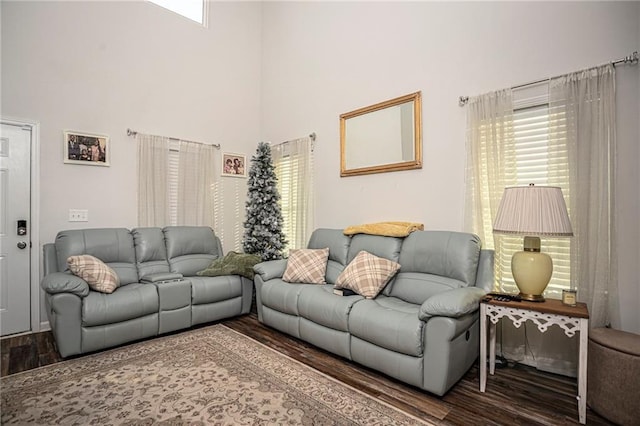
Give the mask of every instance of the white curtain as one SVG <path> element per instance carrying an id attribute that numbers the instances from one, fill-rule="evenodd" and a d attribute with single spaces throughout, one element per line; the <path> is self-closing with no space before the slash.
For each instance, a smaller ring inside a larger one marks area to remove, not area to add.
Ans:
<path id="1" fill-rule="evenodd" d="M 210 145 L 183 141 L 179 141 L 178 179 L 177 186 L 176 225 L 201 225 L 213 227 L 213 208 L 212 203 L 214 187 L 214 147 Z"/>
<path id="2" fill-rule="evenodd" d="M 590 327 L 608 325 L 613 315 L 619 315 L 617 304 L 617 264 L 615 232 L 615 164 L 616 158 L 615 67 L 611 64 L 566 75 L 550 81 L 550 109 L 565 115 L 566 125 L 558 131 L 564 132 L 569 151 L 569 163 L 571 187 L 575 189 L 569 201 L 570 212 L 578 212 L 571 217 L 574 234 L 571 243 L 571 266 L 572 286 L 578 289 L 578 300 L 587 303 L 590 315 Z"/>
<path id="3" fill-rule="evenodd" d="M 157 136 L 138 134 L 138 227 L 164 226 L 169 224 L 168 185 L 169 155 L 169 139 Z"/>
<path id="4" fill-rule="evenodd" d="M 506 89 L 471 98 L 467 107 L 467 163 L 465 225 L 467 229 L 477 234 L 481 239 L 483 247 L 496 250 L 496 263 L 499 264 L 500 248 L 495 246 L 494 241 L 492 218 L 494 218 L 505 186 L 513 184 L 516 178 L 506 171 L 514 168 L 515 160 L 513 120 L 513 107 L 512 90 Z"/>
<path id="5" fill-rule="evenodd" d="M 214 147 L 210 145 L 169 139 L 165 137 L 142 134 L 138 134 L 138 227 L 163 227 L 169 225 L 198 225 L 213 226 L 213 222 Z"/>
<path id="6" fill-rule="evenodd" d="M 278 181 L 277 187 L 281 197 L 281 207 L 284 223 L 283 230 L 287 238 L 289 249 L 305 248 L 307 244 L 314 226 L 313 142 L 308 136 L 276 145 L 272 147 L 272 156 Z"/>
<path id="7" fill-rule="evenodd" d="M 555 161 L 563 161 L 562 169 L 569 172 L 568 186 L 563 187 L 568 204 L 574 235 L 570 240 L 570 266 L 571 288 L 578 288 L 578 300 L 588 303 L 591 327 L 606 325 L 619 313 L 617 305 L 617 265 L 615 233 L 615 167 L 616 151 L 615 128 L 615 70 L 612 64 L 574 73 L 550 80 L 548 98 L 548 133 L 549 149 L 566 152 L 566 160 L 559 160 L 561 156 L 554 154 Z M 505 241 L 510 237 L 492 236 L 492 223 L 504 186 L 519 184 L 514 151 L 514 116 L 511 89 L 472 98 L 468 108 L 468 144 L 466 222 L 467 229 L 480 235 L 485 247 L 496 249 L 496 279 L 509 281 L 510 254 L 506 256 Z M 509 359 L 517 360 L 548 371 L 571 375 L 576 375 L 577 338 L 568 338 L 558 327 L 552 327 L 542 335 L 530 321 L 518 330 L 507 322 L 499 328 L 502 353 Z M 557 185 L 560 174 L 559 163 L 549 162 L 548 167 L 548 183 Z"/>

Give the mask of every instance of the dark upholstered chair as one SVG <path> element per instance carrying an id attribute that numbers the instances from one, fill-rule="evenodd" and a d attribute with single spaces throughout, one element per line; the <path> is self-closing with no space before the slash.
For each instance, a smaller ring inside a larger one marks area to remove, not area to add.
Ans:
<path id="1" fill-rule="evenodd" d="M 587 396 L 588 404 L 594 411 L 606 418 L 620 425 L 637 425 L 640 420 L 640 405 L 637 400 L 640 393 L 640 335 L 608 328 L 595 328 L 590 331 L 588 354 L 588 376 L 587 383 L 588 389 Z"/>

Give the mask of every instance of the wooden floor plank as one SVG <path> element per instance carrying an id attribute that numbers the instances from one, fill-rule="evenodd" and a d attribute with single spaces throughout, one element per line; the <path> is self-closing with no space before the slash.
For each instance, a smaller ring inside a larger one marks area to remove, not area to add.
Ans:
<path id="1" fill-rule="evenodd" d="M 247 315 L 221 322 L 229 327 L 353 387 L 358 390 L 418 417 L 424 418 L 442 426 L 455 425 L 578 425 L 578 416 L 575 379 L 541 372 L 529 367 L 518 365 L 497 369 L 495 375 L 488 377 L 486 393 L 480 393 L 477 364 L 443 397 L 436 396 L 334 355 L 259 323 L 256 314 Z M 60 361 L 51 331 L 2 339 L 1 343 L 0 374 L 4 376 Z M 587 425 L 608 425 L 612 424 L 592 411 L 587 409 Z"/>

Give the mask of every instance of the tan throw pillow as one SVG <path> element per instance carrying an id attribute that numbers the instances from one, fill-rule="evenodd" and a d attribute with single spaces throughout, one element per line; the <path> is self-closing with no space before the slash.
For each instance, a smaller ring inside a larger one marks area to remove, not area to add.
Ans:
<path id="1" fill-rule="evenodd" d="M 70 272 L 86 281 L 92 290 L 104 293 L 112 293 L 119 286 L 120 282 L 118 277 L 114 270 L 100 260 L 93 256 L 89 255 L 68 256 L 67 262 Z"/>
<path id="2" fill-rule="evenodd" d="M 337 278 L 335 285 L 336 288 L 346 288 L 352 290 L 368 299 L 375 298 L 397 272 L 401 268 L 399 263 L 383 258 L 374 255 L 365 251 L 360 251 Z"/>
<path id="3" fill-rule="evenodd" d="M 286 269 L 283 276 L 283 280 L 287 282 L 307 283 L 316 284 L 326 284 L 325 277 L 329 253 L 329 248 L 323 249 L 299 249 L 291 250 L 288 260 Z"/>

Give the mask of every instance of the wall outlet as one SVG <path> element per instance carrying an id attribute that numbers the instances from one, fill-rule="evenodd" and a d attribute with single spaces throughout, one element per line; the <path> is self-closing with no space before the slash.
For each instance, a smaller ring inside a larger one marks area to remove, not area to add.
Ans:
<path id="1" fill-rule="evenodd" d="M 68 221 L 71 222 L 88 222 L 88 210 L 84 209 L 69 209 L 69 217 Z"/>

